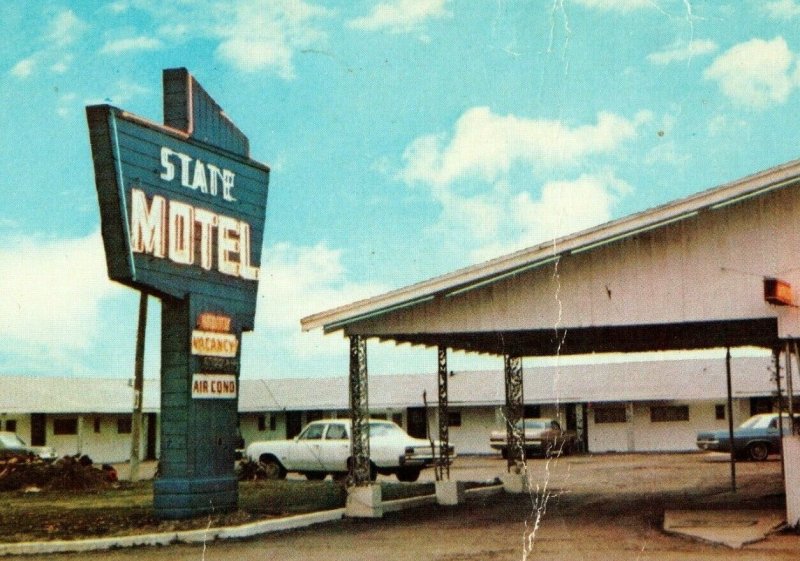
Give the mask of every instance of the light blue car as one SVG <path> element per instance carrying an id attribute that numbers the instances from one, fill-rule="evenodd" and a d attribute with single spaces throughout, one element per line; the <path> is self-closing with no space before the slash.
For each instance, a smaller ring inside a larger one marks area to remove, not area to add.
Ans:
<path id="1" fill-rule="evenodd" d="M 750 418 L 734 430 L 734 451 L 737 457 L 747 458 L 756 461 L 765 461 L 770 454 L 781 452 L 781 433 L 779 427 L 779 415 L 775 413 L 757 414 Z M 699 432 L 697 436 L 697 445 L 699 449 L 711 451 L 730 452 L 731 448 L 729 430 L 724 428 L 719 430 Z M 783 414 L 783 435 L 791 435 L 791 422 L 788 414 Z M 800 427 L 800 416 L 795 414 L 795 420 Z"/>

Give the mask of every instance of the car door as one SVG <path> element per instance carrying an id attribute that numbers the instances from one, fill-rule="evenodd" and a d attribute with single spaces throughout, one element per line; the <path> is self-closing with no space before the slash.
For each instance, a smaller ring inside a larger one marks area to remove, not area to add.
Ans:
<path id="1" fill-rule="evenodd" d="M 779 423 L 780 425 L 778 416 L 775 416 L 769 423 L 766 430 L 767 436 L 773 450 L 779 449 L 781 445 L 781 437 Z M 784 429 L 785 432 L 785 426 Z"/>
<path id="2" fill-rule="evenodd" d="M 323 423 L 315 423 L 307 426 L 297 438 L 291 448 L 287 458 L 288 462 L 287 469 L 299 471 L 325 471 L 321 461 L 321 444 L 327 425 Z"/>
<path id="3" fill-rule="evenodd" d="M 325 471 L 332 472 L 344 472 L 348 470 L 347 465 L 347 459 L 350 454 L 350 440 L 346 425 L 343 423 L 330 423 L 325 434 L 323 439 L 320 444 L 320 458 L 325 467 Z"/>

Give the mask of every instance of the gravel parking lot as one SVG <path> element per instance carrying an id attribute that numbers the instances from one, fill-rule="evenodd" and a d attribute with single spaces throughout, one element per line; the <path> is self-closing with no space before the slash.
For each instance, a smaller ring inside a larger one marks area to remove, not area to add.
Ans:
<path id="1" fill-rule="evenodd" d="M 171 561 L 205 559 L 366 560 L 515 560 L 520 559 L 579 560 L 614 559 L 727 560 L 734 554 L 737 560 L 797 559 L 800 537 L 793 533 L 778 533 L 738 551 L 668 535 L 661 530 L 664 510 L 681 509 L 784 509 L 780 461 L 737 463 L 738 493 L 730 492 L 730 469 L 723 455 L 699 454 L 622 454 L 595 456 L 571 456 L 555 460 L 532 459 L 527 463 L 535 491 L 521 495 L 498 495 L 482 499 L 472 499 L 456 507 L 424 507 L 385 515 L 381 520 L 348 520 L 287 533 L 268 535 L 244 542 L 220 542 L 198 546 L 176 546 L 78 556 L 64 555 L 58 559 L 167 559 Z M 499 458 L 460 457 L 450 473 L 456 479 L 486 481 L 505 471 L 505 462 Z"/>

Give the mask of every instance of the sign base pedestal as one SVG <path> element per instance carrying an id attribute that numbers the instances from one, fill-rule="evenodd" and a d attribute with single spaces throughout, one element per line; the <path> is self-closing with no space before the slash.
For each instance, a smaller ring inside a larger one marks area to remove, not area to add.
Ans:
<path id="1" fill-rule="evenodd" d="M 180 478 L 167 478 L 154 480 L 154 513 L 159 519 L 166 520 L 184 519 L 207 515 L 229 512 L 237 509 L 238 501 L 238 481 L 235 477 L 216 477 Z"/>

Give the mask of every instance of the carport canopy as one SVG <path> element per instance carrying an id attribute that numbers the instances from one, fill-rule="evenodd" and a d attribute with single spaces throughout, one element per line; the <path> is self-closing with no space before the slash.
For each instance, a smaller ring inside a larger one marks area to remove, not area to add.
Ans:
<path id="1" fill-rule="evenodd" d="M 633 352 L 747 346 L 775 348 L 782 338 L 795 337 L 798 315 L 796 306 L 777 306 L 765 301 L 764 280 L 778 278 L 792 286 L 800 286 L 800 191 L 800 161 L 794 161 L 708 191 L 505 256 L 371 298 L 312 315 L 301 320 L 303 330 L 323 328 L 326 333 L 340 331 L 345 335 L 473 352 L 512 356 L 544 356 L 608 352 Z"/>

